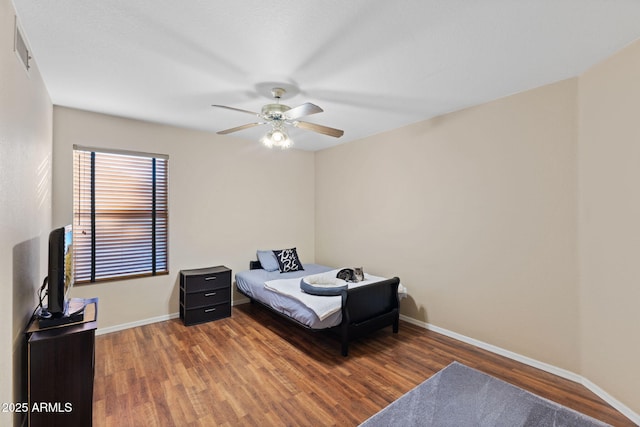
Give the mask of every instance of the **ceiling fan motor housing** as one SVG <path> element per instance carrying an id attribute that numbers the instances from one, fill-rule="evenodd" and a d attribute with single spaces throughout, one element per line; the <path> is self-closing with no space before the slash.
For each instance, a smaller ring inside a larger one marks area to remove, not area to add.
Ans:
<path id="1" fill-rule="evenodd" d="M 262 116 L 269 120 L 284 120 L 284 113 L 290 109 L 290 107 L 282 104 L 268 104 L 262 107 Z"/>

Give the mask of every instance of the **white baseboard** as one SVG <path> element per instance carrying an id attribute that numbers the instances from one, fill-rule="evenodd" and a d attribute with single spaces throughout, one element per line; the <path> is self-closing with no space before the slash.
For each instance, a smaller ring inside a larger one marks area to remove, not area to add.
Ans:
<path id="1" fill-rule="evenodd" d="M 170 313 L 172 314 L 158 316 L 137 321 L 116 325 L 104 328 L 99 327 L 96 331 L 96 335 L 101 335 L 119 331 L 135 327 L 142 326 L 158 322 L 174 319 L 179 317 L 179 313 Z"/>
<path id="2" fill-rule="evenodd" d="M 587 388 L 597 395 L 602 399 L 628 418 L 637 425 L 640 425 L 640 414 L 636 413 L 625 405 L 620 402 L 612 396 L 595 384 L 586 378 L 582 378 L 581 383 Z"/>
<path id="3" fill-rule="evenodd" d="M 142 326 L 158 322 L 174 319 L 179 317 L 179 313 L 175 312 L 167 315 L 163 315 L 132 322 L 116 325 L 110 327 L 102 328 L 98 328 L 96 331 L 96 335 L 101 335 L 119 331 L 135 327 Z M 251 302 L 248 298 L 243 298 L 232 302 L 232 305 L 237 305 Z"/>
<path id="4" fill-rule="evenodd" d="M 413 319 L 404 315 L 400 315 L 401 319 L 407 322 L 415 325 L 441 334 L 505 357 L 539 369 L 583 385 L 628 418 L 633 422 L 640 425 L 640 415 L 636 413 L 632 410 L 586 378 L 567 370 L 533 359 L 487 343 L 466 336 L 431 324 Z"/>
<path id="5" fill-rule="evenodd" d="M 250 299 L 245 297 L 246 298 L 237 299 L 239 300 L 234 300 L 232 303 L 233 306 L 249 303 L 252 301 Z"/>

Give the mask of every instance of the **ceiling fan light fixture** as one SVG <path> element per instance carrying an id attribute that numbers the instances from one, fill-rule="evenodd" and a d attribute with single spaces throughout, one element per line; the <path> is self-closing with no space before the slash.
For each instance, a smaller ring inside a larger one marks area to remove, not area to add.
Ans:
<path id="1" fill-rule="evenodd" d="M 273 146 L 283 149 L 289 148 L 292 144 L 292 141 L 289 137 L 284 129 L 274 128 L 268 132 L 261 138 L 261 142 L 266 146 L 270 148 L 275 147 Z"/>

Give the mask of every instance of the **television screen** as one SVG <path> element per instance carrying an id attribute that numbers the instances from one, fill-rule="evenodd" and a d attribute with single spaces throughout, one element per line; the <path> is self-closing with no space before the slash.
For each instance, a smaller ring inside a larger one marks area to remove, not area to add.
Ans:
<path id="1" fill-rule="evenodd" d="M 65 314 L 69 291 L 73 284 L 73 244 L 72 225 L 67 226 L 56 229 L 51 232 L 49 238 L 48 292 L 48 299 L 47 312 L 54 317 L 61 317 Z"/>
<path id="2" fill-rule="evenodd" d="M 74 273 L 73 266 L 74 268 L 73 255 L 73 234 L 71 225 L 64 226 L 64 291 L 65 299 L 69 299 L 69 292 L 73 284 L 74 277 Z"/>

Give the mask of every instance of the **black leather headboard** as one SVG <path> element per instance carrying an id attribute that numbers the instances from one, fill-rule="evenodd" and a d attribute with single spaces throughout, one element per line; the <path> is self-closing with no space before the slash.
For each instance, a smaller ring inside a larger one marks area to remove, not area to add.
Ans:
<path id="1" fill-rule="evenodd" d="M 250 261 L 250 270 L 261 269 L 263 268 L 260 262 L 261 261 L 255 260 L 257 261 Z"/>

